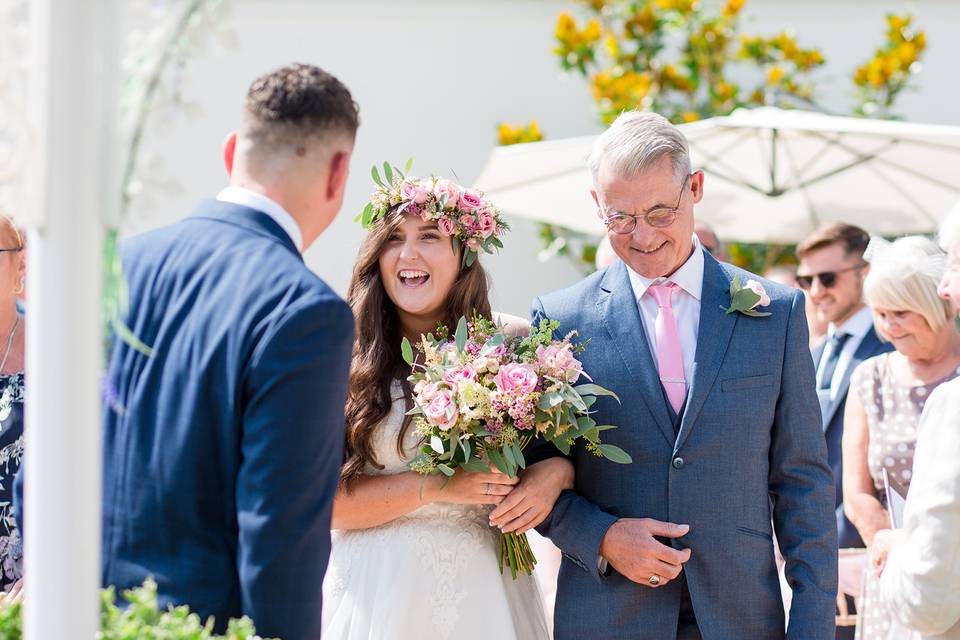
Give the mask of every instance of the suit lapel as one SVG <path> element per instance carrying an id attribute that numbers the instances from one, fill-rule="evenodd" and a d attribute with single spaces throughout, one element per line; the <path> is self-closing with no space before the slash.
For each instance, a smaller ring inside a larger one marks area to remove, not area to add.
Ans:
<path id="1" fill-rule="evenodd" d="M 664 401 L 657 368 L 653 360 L 641 320 L 637 303 L 625 266 L 620 260 L 607 270 L 601 283 L 597 300 L 598 313 L 608 333 L 615 343 L 630 376 L 667 442 L 673 445 L 675 438 L 673 427 Z"/>
<path id="2" fill-rule="evenodd" d="M 828 428 L 847 393 L 853 371 L 865 360 L 884 351 L 884 344 L 877 335 L 872 326 L 865 335 L 846 368 L 841 379 L 838 389 L 833 401 L 829 403 L 824 419 L 824 431 Z"/>
<path id="3" fill-rule="evenodd" d="M 708 253 L 704 252 L 704 274 L 695 362 L 691 388 L 688 391 L 687 401 L 675 447 L 675 452 L 680 449 L 689 435 L 703 407 L 706 398 L 716 379 L 728 347 L 733 330 L 737 322 L 739 314 L 728 314 L 722 309 L 730 305 L 729 296 L 730 279 L 724 271 L 719 262 Z"/>

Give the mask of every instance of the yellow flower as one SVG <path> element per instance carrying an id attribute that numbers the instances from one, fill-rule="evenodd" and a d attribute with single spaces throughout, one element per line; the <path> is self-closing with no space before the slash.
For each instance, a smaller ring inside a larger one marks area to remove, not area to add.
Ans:
<path id="1" fill-rule="evenodd" d="M 728 18 L 738 15 L 747 0 L 727 0 L 722 10 L 722 15 Z"/>
<path id="2" fill-rule="evenodd" d="M 926 35 L 925 31 L 917 31 L 912 42 L 916 45 L 918 51 L 923 51 L 926 47 Z"/>
<path id="3" fill-rule="evenodd" d="M 602 37 L 602 28 L 600 22 L 595 19 L 590 19 L 584 29 L 580 34 L 582 38 L 588 45 L 596 42 Z"/>
<path id="4" fill-rule="evenodd" d="M 766 98 L 765 94 L 762 90 L 758 89 L 752 92 L 750 96 L 750 100 L 755 104 L 761 105 L 766 103 Z"/>
<path id="5" fill-rule="evenodd" d="M 868 73 L 867 64 L 856 69 L 853 79 L 854 83 L 858 86 L 865 86 L 868 82 Z"/>
<path id="6" fill-rule="evenodd" d="M 904 42 L 897 47 L 896 51 L 896 55 L 899 59 L 901 66 L 905 69 L 909 67 L 912 63 L 916 61 L 918 54 L 917 46 L 912 42 Z"/>
<path id="7" fill-rule="evenodd" d="M 620 55 L 620 50 L 619 43 L 615 35 L 611 33 L 608 33 L 604 41 L 605 46 L 610 57 L 614 59 L 618 59 Z"/>
<path id="8" fill-rule="evenodd" d="M 867 80 L 870 85 L 876 88 L 883 86 L 886 83 L 887 77 L 884 70 L 884 64 L 882 58 L 874 58 L 867 64 L 866 73 Z"/>
<path id="9" fill-rule="evenodd" d="M 785 75 L 785 71 L 782 67 L 778 65 L 774 65 L 768 70 L 767 75 L 767 80 L 770 85 L 775 85 L 781 82 Z"/>
<path id="10" fill-rule="evenodd" d="M 624 28 L 627 35 L 631 34 L 642 35 L 652 33 L 656 28 L 657 19 L 652 4 L 646 3 L 641 10 L 633 14 L 625 23 Z"/>
<path id="11" fill-rule="evenodd" d="M 697 121 L 701 119 L 700 115 L 696 112 L 690 111 L 686 111 L 681 113 L 681 117 L 682 121 L 687 123 Z"/>
<path id="12" fill-rule="evenodd" d="M 576 20 L 569 12 L 563 11 L 558 17 L 555 32 L 556 39 L 563 41 L 569 39 L 570 36 L 576 33 Z"/>
<path id="13" fill-rule="evenodd" d="M 584 4 L 591 8 L 594 12 L 599 13 L 605 8 L 608 3 L 608 0 L 579 0 Z"/>
<path id="14" fill-rule="evenodd" d="M 716 98 L 719 102 L 725 102 L 731 99 L 736 92 L 736 88 L 732 84 L 725 81 L 720 81 L 715 85 L 714 90 Z"/>
<path id="15" fill-rule="evenodd" d="M 894 14 L 889 14 L 887 17 L 887 21 L 891 31 L 896 32 L 900 32 L 911 23 L 911 18 L 908 16 L 898 16 Z"/>

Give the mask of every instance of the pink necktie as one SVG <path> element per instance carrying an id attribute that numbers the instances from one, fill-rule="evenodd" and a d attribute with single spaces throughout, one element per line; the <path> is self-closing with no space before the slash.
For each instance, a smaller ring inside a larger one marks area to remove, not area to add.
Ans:
<path id="1" fill-rule="evenodd" d="M 684 375 L 682 351 L 675 317 L 672 310 L 672 294 L 677 288 L 676 284 L 669 282 L 664 284 L 649 286 L 648 290 L 657 302 L 658 312 L 655 325 L 657 362 L 660 380 L 665 390 L 669 401 L 675 412 L 679 414 L 686 396 L 686 385 Z"/>

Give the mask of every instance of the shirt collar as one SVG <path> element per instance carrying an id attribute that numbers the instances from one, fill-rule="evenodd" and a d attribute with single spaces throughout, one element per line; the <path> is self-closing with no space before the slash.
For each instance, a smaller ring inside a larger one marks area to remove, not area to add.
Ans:
<path id="1" fill-rule="evenodd" d="M 299 251 L 302 251 L 303 240 L 302 233 L 296 220 L 278 203 L 264 195 L 239 186 L 229 186 L 219 191 L 216 200 L 248 207 L 266 214 L 278 224 L 290 238 Z"/>
<path id="2" fill-rule="evenodd" d="M 872 310 L 868 307 L 864 307 L 840 325 L 830 324 L 828 328 L 828 333 L 829 337 L 833 337 L 837 332 L 848 334 L 852 337 L 862 339 L 869 331 L 873 324 Z"/>
<path id="3" fill-rule="evenodd" d="M 658 284 L 669 281 L 674 283 L 699 302 L 702 294 L 704 271 L 704 259 L 702 245 L 694 233 L 693 238 L 694 250 L 690 257 L 674 273 L 667 277 L 647 278 L 637 273 L 627 266 L 627 270 L 636 299 L 641 300 L 643 296 L 651 285 Z"/>

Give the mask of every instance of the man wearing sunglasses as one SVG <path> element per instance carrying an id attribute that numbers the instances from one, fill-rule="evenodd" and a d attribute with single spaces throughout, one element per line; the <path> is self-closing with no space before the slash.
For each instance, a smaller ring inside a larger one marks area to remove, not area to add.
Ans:
<path id="1" fill-rule="evenodd" d="M 813 352 L 817 367 L 817 393 L 819 397 L 830 466 L 833 471 L 836 490 L 836 517 L 840 548 L 863 548 L 864 544 L 855 528 L 844 515 L 842 493 L 842 460 L 841 443 L 843 431 L 844 410 L 851 374 L 863 360 L 892 349 L 891 345 L 881 341 L 874 330 L 871 310 L 863 302 L 863 283 L 869 268 L 862 257 L 869 241 L 869 234 L 861 228 L 843 223 L 833 223 L 819 229 L 799 244 L 796 251 L 799 262 L 796 281 L 809 297 L 817 317 L 828 324 L 827 340 Z M 836 638 L 853 638 L 853 627 L 839 627 Z"/>

